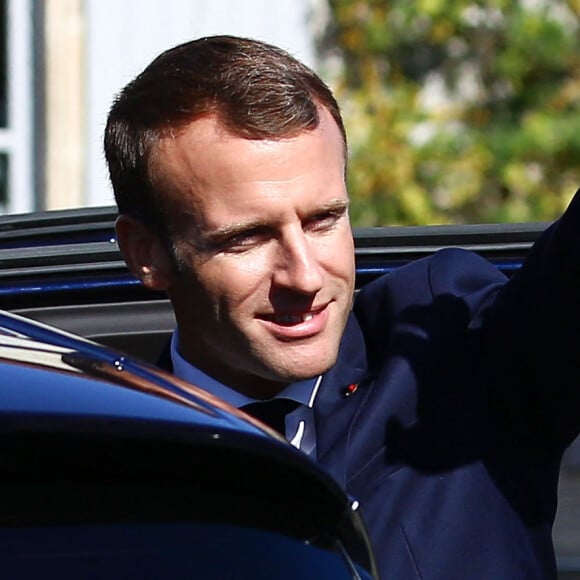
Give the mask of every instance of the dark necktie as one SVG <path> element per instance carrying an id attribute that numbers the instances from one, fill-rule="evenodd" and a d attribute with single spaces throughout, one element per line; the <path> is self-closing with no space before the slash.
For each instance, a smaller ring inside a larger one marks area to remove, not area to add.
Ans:
<path id="1" fill-rule="evenodd" d="M 296 409 L 300 404 L 295 401 L 283 398 L 277 398 L 272 400 L 250 403 L 240 407 L 243 411 L 266 424 L 278 432 L 283 436 L 286 437 L 285 426 L 285 421 L 286 415 Z"/>

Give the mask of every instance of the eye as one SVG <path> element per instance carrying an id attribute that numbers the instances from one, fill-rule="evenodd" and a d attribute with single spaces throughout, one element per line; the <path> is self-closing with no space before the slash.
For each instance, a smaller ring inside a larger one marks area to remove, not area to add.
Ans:
<path id="1" fill-rule="evenodd" d="M 304 228 L 313 231 L 325 231 L 330 229 L 335 226 L 338 221 L 346 215 L 346 208 L 339 208 L 320 212 L 310 217 L 306 222 Z"/>
<path id="2" fill-rule="evenodd" d="M 238 232 L 220 241 L 218 246 L 221 251 L 235 253 L 245 251 L 259 245 L 261 243 L 267 238 L 268 234 L 265 228 L 257 227 Z"/>

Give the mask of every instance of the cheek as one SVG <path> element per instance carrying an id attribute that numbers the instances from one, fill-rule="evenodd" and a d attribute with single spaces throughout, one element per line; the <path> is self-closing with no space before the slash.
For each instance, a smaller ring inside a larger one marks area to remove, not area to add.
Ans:
<path id="1" fill-rule="evenodd" d="M 347 279 L 354 278 L 354 244 L 350 230 L 348 232 L 335 237 L 322 248 L 322 252 L 319 254 L 325 265 L 325 269 L 334 275 L 343 279 Z"/>
<path id="2" fill-rule="evenodd" d="M 215 263 L 202 273 L 206 287 L 211 289 L 211 293 L 221 304 L 235 307 L 245 303 L 251 298 L 259 297 L 261 289 L 267 295 L 269 277 L 263 266 L 264 260 L 245 260 L 238 257 L 229 257 Z"/>

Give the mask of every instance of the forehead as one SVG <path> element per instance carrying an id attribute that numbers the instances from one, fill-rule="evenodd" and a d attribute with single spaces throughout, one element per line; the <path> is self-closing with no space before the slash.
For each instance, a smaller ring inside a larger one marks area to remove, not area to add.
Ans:
<path id="1" fill-rule="evenodd" d="M 164 137 L 160 142 L 152 159 L 153 170 L 157 188 L 171 206 L 188 207 L 195 214 L 195 208 L 218 208 L 222 205 L 233 208 L 247 207 L 252 202 L 259 206 L 265 202 L 286 200 L 290 196 L 305 195 L 311 200 L 325 194 L 336 197 L 338 190 L 344 191 L 345 148 L 341 132 L 329 112 L 321 109 L 319 126 L 290 138 L 274 140 L 268 139 L 253 140 L 235 136 L 222 126 L 216 116 L 208 116 L 195 120 L 177 134 Z"/>

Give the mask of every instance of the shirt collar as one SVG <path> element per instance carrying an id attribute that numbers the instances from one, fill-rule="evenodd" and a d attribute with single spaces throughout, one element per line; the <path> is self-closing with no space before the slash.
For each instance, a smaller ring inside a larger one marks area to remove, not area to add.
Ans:
<path id="1" fill-rule="evenodd" d="M 233 389 L 214 379 L 184 359 L 179 351 L 179 338 L 178 331 L 174 330 L 171 341 L 171 357 L 173 365 L 173 372 L 176 376 L 202 388 L 232 405 L 238 408 L 256 400 Z M 283 397 L 297 402 L 309 407 L 313 406 L 320 382 L 321 376 L 289 384 L 277 397 Z"/>

